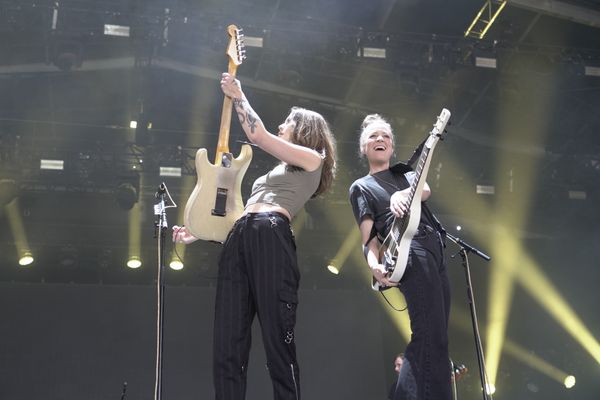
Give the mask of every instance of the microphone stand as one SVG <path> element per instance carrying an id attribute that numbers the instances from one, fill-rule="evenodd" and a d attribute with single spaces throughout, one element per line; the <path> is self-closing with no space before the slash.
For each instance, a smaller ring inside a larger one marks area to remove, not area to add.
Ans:
<path id="1" fill-rule="evenodd" d="M 483 396 L 483 400 L 492 400 L 492 395 L 488 393 L 489 386 L 487 380 L 487 375 L 482 345 L 479 330 L 471 278 L 469 263 L 467 253 L 472 252 L 487 261 L 492 260 L 489 256 L 472 246 L 468 244 L 461 239 L 450 234 L 446 233 L 447 238 L 449 239 L 460 247 L 459 253 L 461 256 L 464 269 L 467 287 L 467 293 L 471 314 L 472 324 L 475 341 L 478 364 Z"/>
<path id="2" fill-rule="evenodd" d="M 452 372 L 451 378 L 452 384 L 452 395 L 453 400 L 458 400 L 457 393 L 457 389 L 455 371 L 455 366 L 454 362 L 450 359 L 451 370 Z"/>
<path id="3" fill-rule="evenodd" d="M 155 197 L 159 199 L 159 203 L 154 206 L 154 214 L 158 217 L 155 221 L 155 233 L 154 237 L 157 238 L 158 262 L 157 285 L 157 311 L 156 352 L 155 379 L 154 400 L 160 400 L 162 396 L 162 364 L 163 342 L 164 302 L 164 293 L 165 289 L 164 280 L 164 258 L 165 236 L 168 227 L 167 223 L 166 214 L 165 199 L 167 190 L 165 184 L 161 183 Z"/>

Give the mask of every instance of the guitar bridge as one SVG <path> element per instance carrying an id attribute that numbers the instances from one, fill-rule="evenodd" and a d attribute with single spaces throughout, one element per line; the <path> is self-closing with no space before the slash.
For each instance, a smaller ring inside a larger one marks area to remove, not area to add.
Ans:
<path id="1" fill-rule="evenodd" d="M 383 264 L 385 267 L 386 271 L 391 272 L 394 270 L 396 262 L 396 257 L 395 257 L 387 251 L 384 252 L 383 260 Z"/>
<path id="2" fill-rule="evenodd" d="M 211 214 L 214 216 L 219 216 L 223 217 L 226 216 L 226 207 L 228 190 L 224 188 L 217 188 L 217 190 L 214 209 L 211 210 Z"/>

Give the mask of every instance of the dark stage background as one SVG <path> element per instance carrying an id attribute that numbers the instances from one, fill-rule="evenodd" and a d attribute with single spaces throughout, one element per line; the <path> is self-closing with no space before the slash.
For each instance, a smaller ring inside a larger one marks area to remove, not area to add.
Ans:
<path id="1" fill-rule="evenodd" d="M 5 399 L 120 399 L 123 382 L 127 382 L 127 399 L 148 399 L 153 397 L 155 342 L 155 294 L 153 288 L 140 286 L 54 285 L 21 285 L 1 284 L 0 290 L 1 311 L 3 318 L 0 334 L 2 338 L 2 358 L 0 362 L 0 398 Z M 385 354 L 382 345 L 382 316 L 370 293 L 326 290 L 302 290 L 298 319 L 297 340 L 304 398 L 314 399 L 337 398 L 384 398 L 391 383 L 389 373 L 393 364 L 393 354 Z M 210 288 L 168 287 L 166 293 L 163 384 L 163 399 L 203 399 L 213 397 L 211 366 L 212 318 L 215 291 Z M 273 396 L 259 331 L 254 328 L 247 399 L 265 399 Z"/>
<path id="2" fill-rule="evenodd" d="M 168 225 L 182 224 L 185 203 L 196 182 L 194 158 L 197 148 L 206 148 L 213 160 L 223 99 L 218 80 L 226 67 L 227 26 L 235 22 L 254 41 L 237 73 L 248 97 L 269 130 L 274 133 L 294 104 L 321 112 L 330 123 L 338 143 L 339 169 L 332 193 L 309 202 L 294 222 L 302 281 L 297 333 L 304 399 L 383 400 L 393 380 L 393 358 L 407 343 L 406 315 L 392 311 L 370 285 L 347 195 L 350 184 L 368 170 L 357 154 L 359 126 L 366 114 L 377 112 L 388 118 L 396 133 L 396 160 L 406 160 L 427 134 L 443 106 L 453 111 L 447 137 L 437 145 L 428 177 L 433 193 L 430 204 L 449 231 L 493 256 L 491 263 L 470 256 L 480 328 L 496 400 L 596 400 L 600 398 L 600 228 L 600 0 L 509 0 L 483 38 L 463 35 L 483 5 L 497 11 L 500 1 L 471 0 L 0 0 L 0 400 L 120 399 L 123 382 L 128 383 L 126 400 L 152 399 L 154 370 L 156 241 L 153 237 L 155 190 L 164 181 L 180 208 L 168 209 Z M 167 264 L 181 256 L 185 267 L 178 271 L 167 268 L 164 399 L 212 399 L 211 370 L 212 303 L 219 245 L 203 242 L 176 248 L 168 241 L 165 253 Z M 450 329 L 451 357 L 470 369 L 457 388 L 460 400 L 478 400 L 482 397 L 462 267 L 452 243 L 447 248 L 453 299 Z M 247 400 L 268 400 L 272 394 L 256 325 Z M 253 181 L 274 165 L 274 159 L 254 148 L 254 159 L 244 178 L 242 191 L 246 199 Z M 234 117 L 229 148 L 236 156 L 245 137 Z M 61 170 L 41 169 L 41 160 L 61 160 Z M 180 168 L 181 176 L 161 176 L 160 167 Z M 125 267 L 132 255 L 143 261 L 139 269 Z M 33 263 L 19 266 L 20 256 L 31 254 Z M 563 380 L 572 374 L 576 385 L 567 390 Z M 337 265 L 340 275 L 330 274 L 327 264 Z M 394 297 L 393 304 L 402 308 L 404 299 Z"/>

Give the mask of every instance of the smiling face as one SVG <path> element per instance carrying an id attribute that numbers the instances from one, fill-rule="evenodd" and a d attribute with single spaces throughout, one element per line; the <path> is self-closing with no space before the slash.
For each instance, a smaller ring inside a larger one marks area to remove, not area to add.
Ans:
<path id="1" fill-rule="evenodd" d="M 394 148 L 392 134 L 388 130 L 382 129 L 378 129 L 367 133 L 365 140 L 363 144 L 362 152 L 367 158 L 370 164 L 377 164 L 388 163 L 392 156 Z"/>

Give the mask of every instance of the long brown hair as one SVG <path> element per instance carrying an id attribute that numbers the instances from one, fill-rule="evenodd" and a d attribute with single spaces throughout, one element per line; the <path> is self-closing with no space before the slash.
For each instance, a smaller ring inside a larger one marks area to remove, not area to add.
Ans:
<path id="1" fill-rule="evenodd" d="M 298 107 L 291 107 L 290 116 L 296 125 L 291 135 L 290 142 L 313 149 L 320 153 L 323 160 L 323 164 L 320 182 L 318 187 L 313 197 L 326 192 L 332 186 L 336 171 L 337 165 L 336 142 L 332 134 L 328 124 L 322 115 L 314 111 Z M 303 170 L 298 167 L 288 165 L 288 169 L 292 171 Z"/>

